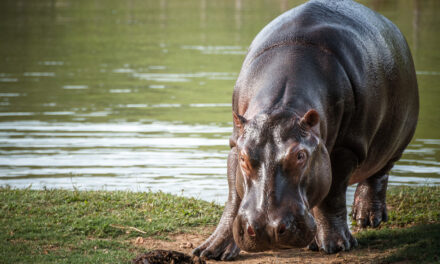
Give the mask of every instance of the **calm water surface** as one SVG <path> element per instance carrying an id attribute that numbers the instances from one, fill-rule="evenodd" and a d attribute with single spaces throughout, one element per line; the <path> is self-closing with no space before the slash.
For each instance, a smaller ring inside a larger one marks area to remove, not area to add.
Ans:
<path id="1" fill-rule="evenodd" d="M 262 0 L 210 1 L 205 0 L 171 1 L 62 0 L 6 1 L 0 1 L 0 185 L 40 189 L 44 187 L 143 191 L 151 189 L 198 197 L 223 203 L 227 197 L 226 160 L 228 149 L 228 138 L 231 132 L 231 97 L 233 87 L 249 44 L 262 27 L 284 11 L 305 1 L 266 1 Z M 390 184 L 440 184 L 440 68 L 439 1 L 387 1 L 360 1 L 387 16 L 399 26 L 409 42 L 416 64 L 421 100 L 420 120 L 415 137 L 402 158 L 391 172 Z M 355 190 L 351 186 L 349 196 Z"/>

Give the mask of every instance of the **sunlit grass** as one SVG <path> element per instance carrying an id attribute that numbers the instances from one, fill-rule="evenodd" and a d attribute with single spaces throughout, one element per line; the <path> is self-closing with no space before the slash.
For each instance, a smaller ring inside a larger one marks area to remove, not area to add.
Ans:
<path id="1" fill-rule="evenodd" d="M 184 198 L 160 192 L 156 193 L 141 193 L 127 192 L 46 190 L 38 191 L 0 188 L 0 263 L 37 262 L 43 263 L 64 261 L 76 263 L 87 263 L 99 261 L 123 262 L 132 258 L 136 247 L 127 241 L 132 238 L 140 235 L 164 238 L 169 232 L 186 232 L 198 226 L 216 225 L 221 213 L 221 206 L 192 198 Z"/>
<path id="2" fill-rule="evenodd" d="M 192 198 L 186 198 L 164 193 L 113 191 L 43 190 L 13 189 L 4 186 L 0 190 L 0 263 L 125 263 L 146 249 L 131 242 L 137 236 L 166 239 L 169 234 L 185 232 L 199 232 L 200 228 L 216 225 L 222 212 L 222 206 Z M 386 257 L 378 263 L 399 261 L 420 262 L 436 262 L 440 260 L 440 187 L 436 187 L 392 187 L 388 193 L 388 200 L 390 220 L 379 229 L 362 231 L 355 234 L 360 244 L 358 252 L 374 250 L 378 252 L 385 252 Z"/>

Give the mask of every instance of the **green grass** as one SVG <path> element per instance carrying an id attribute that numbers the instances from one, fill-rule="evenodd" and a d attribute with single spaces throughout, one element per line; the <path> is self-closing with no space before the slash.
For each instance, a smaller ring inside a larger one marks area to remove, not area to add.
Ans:
<path id="1" fill-rule="evenodd" d="M 186 232 L 196 227 L 216 224 L 221 214 L 221 206 L 195 199 L 184 198 L 162 193 L 140 193 L 128 192 L 45 190 L 40 191 L 0 188 L 0 263 L 28 263 L 32 262 L 43 263 L 94 263 L 98 262 L 119 263 L 132 259 L 135 251 L 139 251 L 129 240 L 134 237 L 141 236 L 149 236 L 164 237 L 171 232 Z"/>
<path id="2" fill-rule="evenodd" d="M 378 261 L 381 263 L 390 263 L 402 261 L 406 261 L 409 263 L 440 263 L 440 186 L 433 186 L 411 187 L 405 186 L 403 187 L 393 187 L 388 189 L 387 196 L 387 203 L 389 210 L 389 221 L 381 224 L 381 229 L 369 229 L 356 234 L 361 249 L 364 248 L 390 252 L 387 257 Z"/>
<path id="3" fill-rule="evenodd" d="M 402 261 L 406 261 L 409 263 L 440 263 L 440 223 L 435 224 L 421 224 L 406 228 L 393 228 L 387 227 L 377 230 L 369 230 L 357 233 L 356 237 L 358 240 L 360 249 L 364 249 L 382 251 L 388 251 L 391 253 L 386 257 L 378 262 L 383 263 L 390 263 Z"/>
<path id="4" fill-rule="evenodd" d="M 215 204 L 191 198 L 185 198 L 163 193 L 143 193 L 112 191 L 22 190 L 0 187 L 0 263 L 129 263 L 132 258 L 146 250 L 132 242 L 135 236 L 165 238 L 171 233 L 188 232 L 197 232 L 198 228 L 217 224 L 223 208 Z M 394 187 L 389 189 L 387 201 L 390 208 L 390 220 L 378 230 L 371 229 L 355 234 L 360 244 L 360 250 L 374 250 L 389 253 L 386 258 L 377 261 L 381 263 L 400 261 L 427 263 L 440 261 L 440 186 L 435 187 Z"/>
<path id="5" fill-rule="evenodd" d="M 387 195 L 387 203 L 389 210 L 389 221 L 384 225 L 389 226 L 399 226 L 401 227 L 413 224 L 417 224 L 440 223 L 440 186 L 433 186 L 429 187 L 425 186 L 421 187 L 412 187 L 406 186 L 404 187 L 393 187 L 388 190 Z"/>

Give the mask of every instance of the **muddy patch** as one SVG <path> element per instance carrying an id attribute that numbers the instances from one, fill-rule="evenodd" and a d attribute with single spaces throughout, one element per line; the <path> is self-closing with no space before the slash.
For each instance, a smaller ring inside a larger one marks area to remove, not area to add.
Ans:
<path id="1" fill-rule="evenodd" d="M 241 251 L 239 256 L 233 261 L 228 263 L 246 264 L 273 263 L 329 263 L 333 264 L 346 263 L 376 263 L 391 253 L 372 249 L 357 249 L 347 252 L 342 252 L 331 255 L 319 252 L 315 252 L 305 249 L 292 249 L 276 251 L 269 251 L 258 253 L 249 253 Z M 202 243 L 212 232 L 214 228 L 208 228 L 194 234 L 178 234 L 170 235 L 167 240 L 163 240 L 146 237 L 138 237 L 131 242 L 146 249 L 147 250 L 172 250 L 181 252 L 190 256 L 193 249 Z M 207 260 L 206 263 L 221 263 L 221 261 Z"/>
<path id="2" fill-rule="evenodd" d="M 170 250 L 152 250 L 152 251 L 142 254 L 133 259 L 132 264 L 162 264 L 166 263 L 173 264 L 205 264 L 205 261 L 196 256 L 192 256 L 185 254 L 181 252 Z"/>

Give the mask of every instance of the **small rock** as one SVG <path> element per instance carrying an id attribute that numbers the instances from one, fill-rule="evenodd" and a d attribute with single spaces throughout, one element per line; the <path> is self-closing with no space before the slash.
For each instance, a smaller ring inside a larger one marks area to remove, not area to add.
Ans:
<path id="1" fill-rule="evenodd" d="M 182 243 L 180 244 L 180 248 L 183 248 L 181 249 L 186 248 L 193 248 L 193 244 L 190 242 L 184 242 L 186 243 Z"/>
<path id="2" fill-rule="evenodd" d="M 135 241 L 135 244 L 143 244 L 144 243 L 144 239 L 141 237 L 137 237 Z"/>

